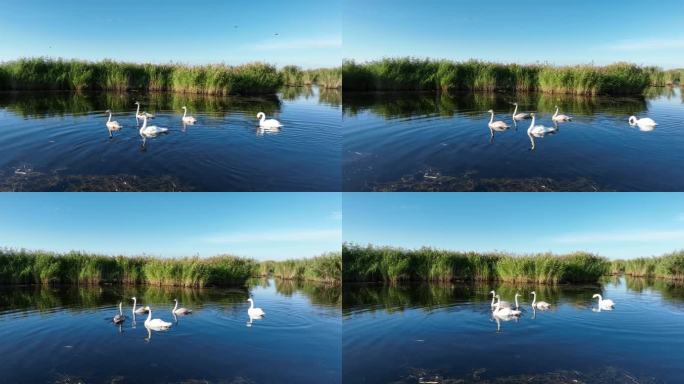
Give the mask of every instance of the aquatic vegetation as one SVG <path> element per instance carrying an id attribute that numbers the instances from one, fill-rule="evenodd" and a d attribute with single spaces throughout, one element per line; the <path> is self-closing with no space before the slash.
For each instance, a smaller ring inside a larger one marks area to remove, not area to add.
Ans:
<path id="1" fill-rule="evenodd" d="M 609 271 L 609 262 L 604 258 L 590 253 L 578 252 L 566 255 L 555 255 L 550 253 L 530 255 L 512 255 L 499 252 L 485 253 L 449 251 L 425 247 L 413 250 L 391 247 L 362 246 L 344 243 L 342 253 L 344 269 L 343 276 L 344 281 L 384 281 L 388 282 L 407 281 L 492 281 L 545 283 L 596 282 Z"/>
<path id="2" fill-rule="evenodd" d="M 666 86 L 670 86 L 675 84 L 680 83 L 684 73 L 684 69 L 677 69 L 663 70 L 662 68 L 654 66 L 650 66 L 645 68 L 649 75 L 650 81 L 650 85 L 660 87 Z"/>
<path id="3" fill-rule="evenodd" d="M 199 65 L 195 66 L 176 64 L 142 64 L 119 62 L 108 60 L 97 62 L 42 58 L 26 58 L 0 63 L 0 90 L 105 90 L 124 91 L 128 90 L 151 91 L 166 91 L 216 95 L 274 93 L 283 83 L 283 78 L 274 66 L 263 63 L 252 63 L 235 66 L 223 64 Z"/>
<path id="4" fill-rule="evenodd" d="M 660 256 L 654 257 L 649 257 L 615 261 L 612 263 L 624 263 L 623 271 L 625 275 L 636 277 L 652 277 L 676 280 L 684 280 L 684 249 Z"/>
<path id="5" fill-rule="evenodd" d="M 342 72 L 341 68 L 321 68 L 304 70 L 297 66 L 289 65 L 284 67 L 279 71 L 282 74 L 285 85 L 297 87 L 316 85 L 323 89 L 339 89 L 342 85 Z"/>
<path id="6" fill-rule="evenodd" d="M 338 253 L 333 252 L 311 258 L 295 259 L 291 259 L 280 261 L 265 261 L 260 263 L 259 268 L 259 272 L 260 276 L 272 276 L 287 280 L 300 280 L 313 281 L 337 284 L 341 282 L 342 272 L 342 256 Z"/>
<path id="7" fill-rule="evenodd" d="M 641 94 L 651 82 L 649 72 L 646 68 L 630 63 L 617 63 L 605 66 L 587 65 L 566 66 L 505 64 L 472 60 L 463 62 L 408 58 L 386 58 L 381 60 L 359 63 L 347 59 L 343 64 L 344 89 L 350 91 L 393 91 L 406 90 L 469 91 L 536 91 L 551 93 L 587 95 L 610 94 Z"/>
<path id="8" fill-rule="evenodd" d="M 305 72 L 299 67 L 294 65 L 289 65 L 283 67 L 280 71 L 283 76 L 283 80 L 285 85 L 292 86 L 301 86 L 305 85 L 304 80 L 304 76 Z"/>
<path id="9" fill-rule="evenodd" d="M 81 252 L 55 253 L 56 252 L 3 249 L 0 252 L 0 284 L 80 284 L 89 285 L 105 283 L 132 284 L 148 284 L 162 286 L 198 287 L 243 284 L 253 275 L 258 267 L 255 260 L 226 255 L 204 258 L 193 257 L 179 258 L 157 258 L 146 256 L 127 257 L 123 256 L 111 256 Z"/>

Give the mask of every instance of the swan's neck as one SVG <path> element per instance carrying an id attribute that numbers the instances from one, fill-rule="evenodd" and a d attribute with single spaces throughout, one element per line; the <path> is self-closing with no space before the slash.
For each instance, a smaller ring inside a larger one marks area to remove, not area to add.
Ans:
<path id="1" fill-rule="evenodd" d="M 517 310 L 519 306 L 518 301 L 518 297 L 516 294 L 515 298 L 515 302 L 516 308 Z"/>
<path id="2" fill-rule="evenodd" d="M 490 123 L 490 125 L 493 121 L 494 116 L 494 112 L 491 112 Z"/>
<path id="3" fill-rule="evenodd" d="M 112 112 L 109 112 L 109 115 L 108 122 L 111 122 L 112 116 Z"/>
<path id="4" fill-rule="evenodd" d="M 260 116 L 260 121 L 262 124 L 265 120 L 265 114 L 261 113 L 260 115 L 261 117 Z"/>
<path id="5" fill-rule="evenodd" d="M 492 294 L 492 300 L 491 305 L 494 306 L 495 304 L 495 294 Z"/>
<path id="6" fill-rule="evenodd" d="M 178 300 L 177 302 L 176 300 L 175 305 L 173 309 L 173 312 L 175 312 L 178 306 Z"/>
<path id="7" fill-rule="evenodd" d="M 556 117 L 558 115 L 559 109 L 557 106 L 554 114 L 553 117 Z"/>
<path id="8" fill-rule="evenodd" d="M 532 305 L 534 308 L 536 301 L 536 293 L 533 293 L 533 300 Z"/>
<path id="9" fill-rule="evenodd" d="M 253 309 L 254 308 L 254 304 L 253 301 L 250 301 L 250 308 L 248 309 Z"/>
<path id="10" fill-rule="evenodd" d="M 534 127 L 536 116 L 532 116 L 532 118 L 530 126 L 528 129 L 528 131 L 533 129 L 532 128 Z"/>
<path id="11" fill-rule="evenodd" d="M 135 104 L 137 105 L 136 116 L 139 115 L 140 108 L 140 104 Z"/>
<path id="12" fill-rule="evenodd" d="M 135 312 L 137 304 L 137 301 L 134 297 L 133 301 L 134 301 L 133 307 L 133 311 Z"/>
<path id="13" fill-rule="evenodd" d="M 140 129 L 141 134 L 146 128 L 147 126 L 147 118 L 145 115 L 143 118 L 143 124 Z"/>
<path id="14" fill-rule="evenodd" d="M 187 113 L 187 108 L 184 108 L 184 111 L 183 118 L 185 118 Z"/>
<path id="15" fill-rule="evenodd" d="M 152 311 L 150 308 L 148 311 L 148 316 L 146 321 L 150 321 L 152 316 Z"/>
<path id="16" fill-rule="evenodd" d="M 119 313 L 120 315 L 124 314 L 122 312 L 122 302 L 120 302 L 119 307 Z"/>
<path id="17" fill-rule="evenodd" d="M 513 114 L 515 116 L 517 114 L 518 106 L 516 103 L 515 108 Z"/>
<path id="18" fill-rule="evenodd" d="M 602 301 L 603 301 L 602 296 L 603 295 L 598 294 L 598 300 L 600 305 Z"/>

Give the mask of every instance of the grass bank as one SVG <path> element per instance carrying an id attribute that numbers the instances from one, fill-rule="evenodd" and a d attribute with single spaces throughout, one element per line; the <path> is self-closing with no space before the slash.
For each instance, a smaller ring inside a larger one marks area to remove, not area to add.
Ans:
<path id="1" fill-rule="evenodd" d="M 360 246 L 353 244 L 343 244 L 342 255 L 344 268 L 343 277 L 344 281 L 374 282 L 421 281 L 493 281 L 543 283 L 547 284 L 577 282 L 596 282 L 609 271 L 609 262 L 604 258 L 588 253 L 580 252 L 564 255 L 555 255 L 550 253 L 529 255 L 514 255 L 502 253 L 493 253 L 459 252 L 426 248 L 411 250 L 393 247 Z"/>
<path id="2" fill-rule="evenodd" d="M 626 275 L 636 277 L 650 277 L 677 280 L 684 280 L 684 249 L 660 256 L 655 257 L 639 258 L 624 260 L 614 260 L 611 264 L 611 273 L 618 274 L 624 273 Z"/>
<path id="3" fill-rule="evenodd" d="M 165 91 L 217 95 L 275 93 L 283 83 L 283 75 L 272 65 L 261 63 L 253 63 L 236 66 L 221 64 L 191 66 L 178 64 L 144 64 L 117 62 L 108 60 L 97 62 L 42 58 L 27 58 L 0 63 L 0 90 L 116 90 Z"/>
<path id="4" fill-rule="evenodd" d="M 338 89 L 342 87 L 342 72 L 341 68 L 322 68 L 305 70 L 297 66 L 290 65 L 283 67 L 280 71 L 283 77 L 284 84 L 290 86 L 310 86 L 315 84 L 324 89 Z"/>
<path id="5" fill-rule="evenodd" d="M 300 280 L 322 282 L 332 284 L 340 284 L 342 276 L 342 256 L 338 253 L 329 253 L 317 257 L 301 259 L 293 259 L 281 261 L 268 261 L 260 262 L 259 274 L 262 276 L 272 276 L 287 280 Z"/>
<path id="6" fill-rule="evenodd" d="M 118 284 L 144 284 L 168 286 L 199 287 L 244 284 L 255 272 L 258 267 L 255 260 L 226 255 L 207 258 L 190 257 L 182 258 L 157 258 L 145 256 L 132 257 L 103 255 L 80 252 L 59 253 L 39 251 L 4 249 L 0 251 L 0 284 L 78 284 L 91 285 L 107 283 Z"/>
<path id="7" fill-rule="evenodd" d="M 461 91 L 536 91 L 548 93 L 588 95 L 609 94 L 641 94 L 651 82 L 652 70 L 629 63 L 617 63 L 605 66 L 586 65 L 566 66 L 505 64 L 472 60 L 463 62 L 408 58 L 387 58 L 380 60 L 360 63 L 350 60 L 345 60 L 342 67 L 344 81 L 343 89 L 349 91 L 389 91 L 412 90 Z"/>

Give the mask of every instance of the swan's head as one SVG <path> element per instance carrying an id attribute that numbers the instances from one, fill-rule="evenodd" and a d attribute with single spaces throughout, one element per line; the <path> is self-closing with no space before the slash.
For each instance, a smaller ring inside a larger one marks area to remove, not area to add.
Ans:
<path id="1" fill-rule="evenodd" d="M 182 106 L 182 109 L 187 109 L 187 107 L 186 106 Z"/>
<path id="2" fill-rule="evenodd" d="M 495 112 L 491 109 L 486 112 L 488 113 L 493 113 Z"/>
<path id="3" fill-rule="evenodd" d="M 555 108 L 559 108 L 556 104 L 554 107 Z"/>
<path id="4" fill-rule="evenodd" d="M 133 104 L 140 105 L 140 103 L 141 102 L 137 101 Z"/>
<path id="5" fill-rule="evenodd" d="M 597 298 L 601 296 L 599 294 L 595 294 L 591 297 L 593 298 Z"/>
<path id="6" fill-rule="evenodd" d="M 249 302 L 253 302 L 252 298 L 248 298 L 247 301 Z"/>
<path id="7" fill-rule="evenodd" d="M 535 113 L 530 113 L 531 118 L 532 117 L 535 117 L 536 116 Z"/>
<path id="8" fill-rule="evenodd" d="M 500 299 L 500 296 L 499 295 L 495 295 L 495 298 Z"/>
<path id="9" fill-rule="evenodd" d="M 629 118 L 629 122 L 630 124 L 634 124 L 637 120 L 636 116 L 630 116 Z"/>
<path id="10" fill-rule="evenodd" d="M 518 104 L 519 103 L 516 102 L 512 103 L 513 105 L 518 106 Z"/>
<path id="11" fill-rule="evenodd" d="M 105 111 L 105 113 L 111 113 L 112 111 L 108 109 L 108 110 Z"/>
<path id="12" fill-rule="evenodd" d="M 495 291 L 493 290 L 489 292 L 491 295 L 495 295 Z"/>
<path id="13" fill-rule="evenodd" d="M 177 298 L 174 298 L 173 300 L 174 302 L 178 302 Z"/>
<path id="14" fill-rule="evenodd" d="M 131 300 L 137 300 L 136 297 L 132 297 Z"/>
<path id="15" fill-rule="evenodd" d="M 258 118 L 256 119 L 265 118 L 265 114 L 263 112 L 259 112 L 260 113 L 257 113 L 256 117 Z"/>
<path id="16" fill-rule="evenodd" d="M 522 295 L 518 293 L 516 293 L 515 296 L 516 299 L 518 297 Z"/>
<path id="17" fill-rule="evenodd" d="M 531 291 L 530 294 L 535 295 L 536 295 L 536 292 L 535 291 Z"/>

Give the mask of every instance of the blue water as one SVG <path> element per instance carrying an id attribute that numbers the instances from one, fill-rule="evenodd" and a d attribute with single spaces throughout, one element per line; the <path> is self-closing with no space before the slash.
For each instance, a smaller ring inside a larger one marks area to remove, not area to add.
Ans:
<path id="1" fill-rule="evenodd" d="M 152 287 L 125 288 L 115 287 L 61 287 L 49 288 L 27 287 L 0 287 L 0 294 L 0 383 L 88 383 L 137 382 L 155 383 L 186 382 L 251 383 L 340 383 L 341 295 L 340 288 L 276 281 L 270 281 L 250 288 L 218 289 L 164 289 Z M 134 296 L 153 309 L 153 317 L 172 322 L 173 326 L 168 331 L 149 331 L 144 325 L 145 315 L 138 315 L 133 323 L 130 300 L 124 300 L 126 320 L 120 328 L 111 322 L 121 298 Z M 246 299 L 251 294 L 256 304 L 266 312 L 266 316 L 249 324 Z M 174 319 L 170 311 L 176 296 L 180 304 L 193 310 L 192 314 Z"/>
<path id="2" fill-rule="evenodd" d="M 537 94 L 469 93 L 450 95 L 430 93 L 344 93 L 343 173 L 343 190 L 348 191 L 684 191 L 684 146 L 684 101 L 680 87 L 652 88 L 644 98 L 622 97 L 587 97 Z M 572 122 L 561 123 L 557 132 L 543 137 L 528 137 L 527 130 L 531 120 L 519 121 L 516 127 L 511 117 L 516 100 L 520 106 L 519 112 L 537 112 L 537 124 L 552 126 L 551 118 L 558 104 L 562 113 L 575 117 Z M 659 124 L 653 131 L 646 131 L 630 126 L 627 121 L 630 115 L 652 118 Z M 496 120 L 504 120 L 512 127 L 504 132 L 490 132 L 488 109 L 496 111 Z"/>
<path id="3" fill-rule="evenodd" d="M 442 383 L 502 381 L 508 383 L 538 383 L 571 382 L 577 378 L 582 382 L 601 383 L 680 383 L 684 351 L 684 284 L 628 279 L 620 279 L 598 286 L 585 285 L 545 286 L 465 284 L 421 284 L 388 286 L 373 284 L 346 284 L 344 290 L 343 323 L 343 382 L 358 383 L 412 383 L 430 381 Z M 489 291 L 493 289 L 511 303 L 516 291 L 524 295 L 520 302 L 524 314 L 517 320 L 497 321 L 491 316 Z M 592 300 L 592 294 L 599 292 L 616 302 L 615 310 L 597 312 L 596 300 Z M 530 290 L 536 290 L 539 299 L 552 303 L 551 311 L 532 311 Z"/>

